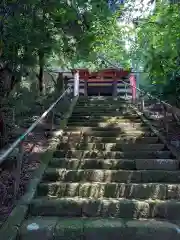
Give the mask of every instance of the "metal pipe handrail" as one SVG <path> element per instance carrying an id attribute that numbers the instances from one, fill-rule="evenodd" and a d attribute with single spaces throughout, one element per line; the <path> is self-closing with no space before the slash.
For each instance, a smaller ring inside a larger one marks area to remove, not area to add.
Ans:
<path id="1" fill-rule="evenodd" d="M 25 138 L 29 133 L 33 131 L 36 126 L 41 122 L 54 107 L 65 95 L 72 87 L 71 85 L 70 87 L 68 87 L 58 99 L 43 113 L 29 128 L 20 136 L 19 137 L 14 143 L 12 143 L 10 147 L 4 151 L 3 150 L 0 154 L 0 165 L 13 151 Z"/>

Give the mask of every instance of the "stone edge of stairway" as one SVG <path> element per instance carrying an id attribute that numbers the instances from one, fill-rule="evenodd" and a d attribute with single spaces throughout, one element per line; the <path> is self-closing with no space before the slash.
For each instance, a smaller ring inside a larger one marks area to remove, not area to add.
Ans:
<path id="1" fill-rule="evenodd" d="M 142 121 L 143 122 L 149 126 L 153 133 L 155 133 L 159 138 L 167 147 L 170 151 L 177 159 L 178 160 L 180 161 L 180 151 L 179 151 L 174 147 L 168 143 L 164 136 L 158 131 L 158 129 L 153 126 L 152 125 L 151 123 L 147 118 L 144 112 L 139 111 L 137 107 L 132 104 L 130 106 L 137 114 L 141 119 Z"/>

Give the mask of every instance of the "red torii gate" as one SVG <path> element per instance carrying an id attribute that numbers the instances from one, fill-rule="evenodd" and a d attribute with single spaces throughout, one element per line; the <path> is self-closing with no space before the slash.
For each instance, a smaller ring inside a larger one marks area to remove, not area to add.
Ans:
<path id="1" fill-rule="evenodd" d="M 129 75 L 129 82 L 131 86 L 132 92 L 132 99 L 135 100 L 136 96 L 136 80 L 134 74 L 131 74 L 131 70 L 127 70 L 110 68 L 108 69 L 104 69 L 97 72 L 89 72 L 89 70 L 87 69 L 73 69 L 72 72 L 73 74 L 78 73 L 79 73 L 79 79 L 85 80 L 84 81 L 85 88 L 84 86 L 85 93 L 86 97 L 87 95 L 88 82 L 94 81 L 96 78 L 98 82 L 101 81 L 105 81 L 104 77 L 105 78 L 109 78 L 112 79 L 113 83 L 113 95 L 116 96 L 117 94 L 117 83 L 120 79 Z"/>

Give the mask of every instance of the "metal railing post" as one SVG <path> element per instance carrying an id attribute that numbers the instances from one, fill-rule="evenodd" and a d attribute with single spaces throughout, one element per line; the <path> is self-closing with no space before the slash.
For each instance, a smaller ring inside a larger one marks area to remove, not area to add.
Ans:
<path id="1" fill-rule="evenodd" d="M 127 83 L 125 83 L 125 100 L 127 100 Z"/>
<path id="2" fill-rule="evenodd" d="M 163 120 L 166 134 L 167 137 L 168 135 L 168 130 L 169 132 L 168 123 L 167 116 L 168 118 L 166 106 L 163 104 Z"/>
<path id="3" fill-rule="evenodd" d="M 52 113 L 51 126 L 51 130 L 53 130 L 54 122 L 54 120 L 55 112 L 53 108 Z"/>
<path id="4" fill-rule="evenodd" d="M 144 97 L 142 95 L 141 99 L 141 103 L 140 107 L 142 112 L 144 111 Z"/>

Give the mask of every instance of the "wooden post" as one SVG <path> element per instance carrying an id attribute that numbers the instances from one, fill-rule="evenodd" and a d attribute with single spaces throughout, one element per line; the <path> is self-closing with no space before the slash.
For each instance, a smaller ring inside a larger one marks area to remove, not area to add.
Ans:
<path id="1" fill-rule="evenodd" d="M 132 74 L 131 73 L 129 78 L 130 82 L 132 95 L 132 103 L 135 103 L 136 101 L 136 80 L 134 75 Z"/>
<path id="2" fill-rule="evenodd" d="M 74 96 L 78 96 L 79 94 L 79 73 L 77 70 L 74 74 Z"/>

